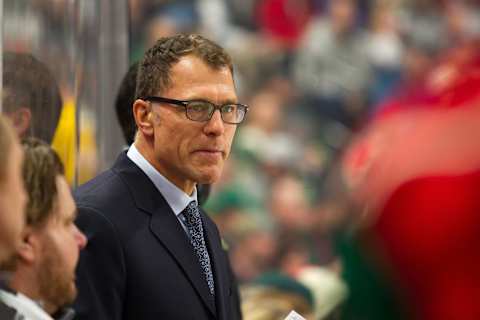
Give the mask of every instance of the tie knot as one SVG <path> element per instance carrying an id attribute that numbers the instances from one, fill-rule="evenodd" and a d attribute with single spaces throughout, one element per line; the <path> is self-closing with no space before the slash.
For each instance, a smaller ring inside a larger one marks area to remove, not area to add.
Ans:
<path id="1" fill-rule="evenodd" d="M 187 206 L 186 209 L 195 209 L 197 208 L 197 204 L 195 200 L 191 201 Z"/>
<path id="2" fill-rule="evenodd" d="M 202 224 L 200 215 L 196 201 L 191 201 L 187 206 L 182 212 L 183 215 L 185 219 L 185 223 L 190 232 L 190 228 L 197 228 L 201 227 L 201 223 Z"/>

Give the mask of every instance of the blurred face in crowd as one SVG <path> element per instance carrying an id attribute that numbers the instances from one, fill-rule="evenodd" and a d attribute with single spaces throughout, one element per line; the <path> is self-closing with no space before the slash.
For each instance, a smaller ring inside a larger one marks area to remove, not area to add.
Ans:
<path id="1" fill-rule="evenodd" d="M 254 126 L 259 127 L 263 130 L 268 133 L 274 132 L 279 126 L 282 122 L 283 111 L 282 109 L 281 100 L 275 94 L 268 92 L 264 92 L 255 96 L 251 101 L 251 105 L 258 105 L 262 108 L 253 108 L 251 113 L 249 115 L 249 123 Z"/>
<path id="2" fill-rule="evenodd" d="M 271 191 L 270 208 L 274 219 L 282 228 L 290 230 L 307 230 L 312 227 L 312 218 L 310 213 L 308 200 L 304 187 L 299 179 L 289 175 L 279 178 L 272 184 Z"/>
<path id="3" fill-rule="evenodd" d="M 333 26 L 336 31 L 341 33 L 349 30 L 353 25 L 355 21 L 356 11 L 356 4 L 351 0 L 337 0 L 331 1 L 330 8 L 330 15 Z"/>
<path id="4" fill-rule="evenodd" d="M 53 312 L 60 307 L 73 302 L 76 296 L 77 292 L 75 284 L 75 270 L 79 257 L 79 251 L 86 246 L 86 238 L 78 229 L 74 223 L 76 215 L 76 207 L 69 188 L 68 184 L 63 176 L 57 176 L 57 182 L 58 198 L 53 213 L 44 226 L 38 230 L 37 235 L 39 239 L 38 246 L 37 281 L 39 296 L 45 302 L 47 311 Z"/>
<path id="5" fill-rule="evenodd" d="M 205 122 L 190 121 L 186 116 L 184 108 L 168 104 L 153 102 L 141 102 L 152 107 L 148 117 L 148 124 L 137 122 L 142 133 L 149 137 L 153 150 L 153 159 L 148 159 L 165 177 L 187 193 L 191 193 L 196 183 L 210 184 L 218 180 L 221 174 L 225 161 L 229 155 L 232 142 L 236 129 L 236 125 L 224 123 L 218 110 L 215 111 L 211 119 Z M 238 103 L 231 71 L 226 67 L 215 70 L 208 66 L 200 59 L 192 55 L 188 55 L 183 57 L 172 66 L 170 73 L 172 85 L 158 95 L 167 98 L 182 100 L 204 100 L 219 105 L 230 103 Z"/>
<path id="6" fill-rule="evenodd" d="M 15 139 L 13 140 L 9 150 L 1 150 L 0 152 L 8 152 L 4 181 L 0 181 L 0 264 L 10 259 L 13 254 L 20 243 L 21 235 L 25 222 L 24 211 L 27 200 L 27 196 L 23 184 L 22 173 L 23 153 L 18 141 Z"/>

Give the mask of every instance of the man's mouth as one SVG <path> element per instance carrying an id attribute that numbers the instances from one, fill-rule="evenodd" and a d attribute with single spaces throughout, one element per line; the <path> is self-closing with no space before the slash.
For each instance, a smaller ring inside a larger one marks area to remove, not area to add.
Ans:
<path id="1" fill-rule="evenodd" d="M 223 157 L 224 152 L 220 149 L 210 148 L 202 148 L 204 149 L 199 149 L 194 151 L 195 154 L 206 157 L 213 158 L 219 157 Z"/>

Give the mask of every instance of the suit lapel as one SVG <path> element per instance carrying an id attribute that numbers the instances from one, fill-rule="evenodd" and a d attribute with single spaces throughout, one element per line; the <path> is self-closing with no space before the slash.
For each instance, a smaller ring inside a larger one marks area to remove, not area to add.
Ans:
<path id="1" fill-rule="evenodd" d="M 197 293 L 210 311 L 215 314 L 215 305 L 204 276 L 202 272 L 197 258 L 186 234 L 180 223 L 166 201 L 150 179 L 123 153 L 113 169 L 118 172 L 124 181 L 130 188 L 138 208 L 151 214 L 150 230 L 162 244 L 176 261 L 184 273 L 191 283 Z"/>
<path id="2" fill-rule="evenodd" d="M 151 225 L 151 230 L 155 235 L 163 244 L 179 264 L 197 292 L 213 314 L 215 314 L 215 307 L 214 302 L 209 290 L 205 277 L 201 271 L 198 260 L 194 253 L 193 249 L 185 232 L 179 223 L 173 212 L 166 212 L 165 210 L 170 209 L 169 207 L 162 210 L 160 210 L 152 216 Z"/>
<path id="3" fill-rule="evenodd" d="M 226 285 L 229 281 L 227 275 L 225 273 L 226 267 L 224 264 L 224 254 L 225 254 L 220 242 L 216 240 L 217 236 L 215 231 L 215 227 L 212 221 L 204 218 L 203 220 L 206 231 L 206 239 L 211 261 L 213 268 L 216 295 L 215 295 L 217 315 L 217 319 L 228 319 L 225 307 L 228 303 L 229 289 Z M 201 215 L 204 215 L 203 211 Z"/>

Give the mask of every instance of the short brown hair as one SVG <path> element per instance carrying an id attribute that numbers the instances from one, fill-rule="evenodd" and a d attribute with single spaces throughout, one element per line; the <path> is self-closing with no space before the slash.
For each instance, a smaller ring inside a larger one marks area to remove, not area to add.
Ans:
<path id="1" fill-rule="evenodd" d="M 14 139 L 17 139 L 14 132 L 12 127 L 6 118 L 0 114 L 0 183 L 4 183 L 3 182 L 6 176 L 8 165 L 9 155 L 11 151 L 12 144 Z"/>
<path id="2" fill-rule="evenodd" d="M 136 98 L 142 98 L 154 95 L 166 89 L 171 85 L 170 70 L 173 65 L 178 62 L 180 58 L 189 55 L 193 55 L 199 58 L 214 70 L 228 67 L 233 75 L 233 65 L 231 56 L 220 46 L 214 42 L 199 35 L 192 34 L 188 35 L 181 34 L 173 36 L 160 38 L 145 54 L 140 63 L 137 79 Z"/>
<path id="3" fill-rule="evenodd" d="M 58 194 L 56 180 L 57 176 L 64 174 L 64 168 L 58 155 L 47 143 L 35 138 L 27 138 L 22 141 L 22 145 L 24 149 L 23 177 L 26 191 L 29 197 L 28 203 L 26 209 L 26 213 L 27 225 L 34 226 L 38 226 L 45 222 L 52 212 L 56 203 L 57 195 Z"/>

